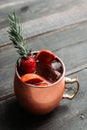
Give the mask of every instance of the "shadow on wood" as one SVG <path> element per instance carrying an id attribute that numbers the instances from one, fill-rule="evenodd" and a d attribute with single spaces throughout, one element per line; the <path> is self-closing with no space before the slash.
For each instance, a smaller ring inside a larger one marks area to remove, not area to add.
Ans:
<path id="1" fill-rule="evenodd" d="M 33 115 L 25 111 L 18 103 L 15 99 L 10 99 L 10 101 L 5 102 L 5 108 L 4 113 L 1 114 L 1 118 L 2 117 L 4 116 L 5 120 L 4 118 L 4 122 L 1 123 L 6 126 L 6 124 L 9 124 L 8 129 L 6 129 L 6 130 L 10 129 L 8 130 L 12 129 L 10 130 L 19 130 L 19 129 L 23 130 L 27 128 L 30 130 L 36 130 L 36 129 L 44 126 L 45 127 L 51 128 L 52 126 L 50 125 L 55 125 L 55 121 L 57 123 L 61 123 L 61 115 L 64 116 L 62 115 L 68 111 L 68 107 L 65 105 L 60 105 L 52 112 L 46 115 L 41 116 L 35 115 Z M 45 129 L 47 128 L 42 128 Z M 53 122 L 54 124 L 52 124 Z"/>

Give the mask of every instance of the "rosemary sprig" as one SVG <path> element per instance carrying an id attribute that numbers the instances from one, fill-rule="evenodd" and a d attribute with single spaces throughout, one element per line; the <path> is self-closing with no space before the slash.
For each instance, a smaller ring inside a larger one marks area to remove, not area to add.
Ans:
<path id="1" fill-rule="evenodd" d="M 27 59 L 27 57 L 30 53 L 31 55 L 31 50 L 28 50 L 28 49 L 24 47 L 25 43 L 24 38 L 23 40 L 22 30 L 19 22 L 18 21 L 15 13 L 10 13 L 8 16 L 10 25 L 9 32 L 8 30 L 10 40 L 13 42 L 15 48 L 17 48 L 17 52 L 18 52 L 20 56 L 26 59 Z"/>

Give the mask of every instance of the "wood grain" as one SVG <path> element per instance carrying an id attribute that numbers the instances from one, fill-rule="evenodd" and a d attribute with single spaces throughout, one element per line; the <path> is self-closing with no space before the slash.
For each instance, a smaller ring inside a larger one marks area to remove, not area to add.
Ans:
<path id="1" fill-rule="evenodd" d="M 39 15 L 39 17 L 38 18 L 36 14 L 34 14 L 34 19 L 30 18 L 30 16 L 31 14 L 33 18 L 33 14 L 30 11 L 24 14 L 18 13 L 19 11 L 15 9 L 17 8 L 19 9 L 21 5 L 22 7 L 24 3 L 22 0 L 19 2 L 14 2 L 8 1 L 11 2 L 9 6 L 9 4 L 5 4 L 7 5 L 5 6 L 9 8 L 5 11 L 5 8 L 3 11 L 5 12 L 1 12 L 2 14 L 0 15 L 6 19 L 7 20 L 2 20 L 1 24 L 0 25 L 1 28 L 0 33 L 1 38 L 0 43 L 0 45 L 1 47 L 5 45 L 9 44 L 10 41 L 8 35 L 7 31 L 8 29 L 8 22 L 7 17 L 9 12 L 12 12 L 14 6 L 15 10 L 16 11 L 18 16 L 20 16 L 20 20 L 23 25 L 24 38 L 27 38 L 43 34 L 44 33 L 45 33 L 56 30 L 57 29 L 63 28 L 63 27 L 72 25 L 80 22 L 85 21 L 87 20 L 87 10 L 86 6 L 87 2 L 85 1 L 79 1 L 75 2 L 71 0 L 69 3 L 68 0 L 65 2 L 56 0 L 52 2 L 46 3 L 48 1 L 46 0 L 45 2 L 38 0 L 35 3 L 33 0 L 32 4 L 29 0 L 27 0 L 25 4 L 28 4 L 33 5 L 30 7 L 34 8 L 36 7 L 38 9 L 37 14 L 40 13 L 41 10 L 43 13 Z M 55 7 L 54 12 L 52 13 L 50 8 L 54 8 Z M 44 11 L 42 11 L 46 8 L 46 4 L 49 4 L 47 6 L 48 9 Z M 53 6 L 51 5 L 55 4 L 58 7 Z M 11 6 L 12 8 L 12 10 L 8 7 Z M 4 8 L 5 5 L 0 6 Z M 24 21 L 22 21 L 22 18 L 24 18 Z M 36 9 L 35 11 L 34 13 L 36 13 Z M 7 24 L 5 27 L 5 23 Z M 85 9 L 84 10 L 84 11 L 81 10 Z M 4 27 L 1 26 L 4 25 Z M 29 2 L 31 3 L 26 3 Z M 59 7 L 59 12 L 58 10 Z M 28 17 L 27 19 L 25 18 Z M 17 5 L 18 3 L 18 7 Z M 7 14 L 4 14 L 5 13 Z"/>
<path id="2" fill-rule="evenodd" d="M 17 0 L 14 1 L 10 0 L 1 0 L 0 3 L 0 24 L 3 26 L 0 26 L 0 28 L 6 27 L 7 25 L 5 24 L 9 24 L 7 22 L 7 16 L 9 12 L 13 12 L 13 11 L 17 13 L 20 17 L 22 22 L 23 22 L 36 19 L 44 16 L 49 16 L 47 15 L 53 14 L 57 12 L 60 13 L 68 11 L 72 9 L 73 8 L 78 9 L 76 10 L 82 9 L 83 5 L 85 9 L 87 2 L 84 0 L 76 0 L 78 1 L 70 0 L 65 0 L 67 1 L 59 0 L 53 0 L 55 1 L 49 0 L 51 1 L 46 0 L 42 1 L 44 0 L 25 0 L 27 1 L 21 0 L 17 1 Z"/>

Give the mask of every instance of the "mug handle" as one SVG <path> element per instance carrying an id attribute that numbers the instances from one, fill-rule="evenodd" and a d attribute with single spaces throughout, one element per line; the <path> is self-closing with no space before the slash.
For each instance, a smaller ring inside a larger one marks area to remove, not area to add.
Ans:
<path id="1" fill-rule="evenodd" d="M 72 100 L 78 92 L 79 88 L 80 84 L 79 86 L 79 81 L 77 77 L 75 78 L 71 78 L 73 79 L 66 77 L 65 78 L 65 83 L 68 84 L 76 83 L 76 87 L 72 94 L 70 95 L 66 93 L 63 94 L 63 99 L 67 99 Z M 67 87 L 64 89 L 69 91 Z"/>

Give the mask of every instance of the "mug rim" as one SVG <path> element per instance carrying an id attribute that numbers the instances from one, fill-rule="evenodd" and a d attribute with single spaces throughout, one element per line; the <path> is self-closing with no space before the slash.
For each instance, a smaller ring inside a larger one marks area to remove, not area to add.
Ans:
<path id="1" fill-rule="evenodd" d="M 21 79 L 21 78 L 17 70 L 17 63 L 16 66 L 16 71 L 15 69 L 16 74 L 18 77 L 21 83 L 29 87 L 40 88 L 46 88 L 54 86 L 54 85 L 59 83 L 65 76 L 65 66 L 62 60 L 56 55 L 56 57 L 62 65 L 63 69 L 63 71 L 62 75 L 58 80 L 53 83 L 49 84 L 46 86 L 38 86 L 31 84 L 22 82 Z M 32 53 L 34 54 L 40 51 L 33 51 Z"/>

